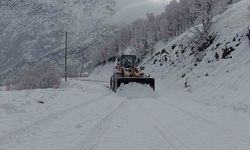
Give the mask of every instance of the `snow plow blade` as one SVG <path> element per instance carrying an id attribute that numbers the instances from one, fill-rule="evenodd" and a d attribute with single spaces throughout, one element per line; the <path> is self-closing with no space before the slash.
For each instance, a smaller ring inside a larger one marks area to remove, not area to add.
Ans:
<path id="1" fill-rule="evenodd" d="M 118 89 L 121 85 L 122 84 L 137 83 L 141 84 L 148 85 L 155 91 L 155 79 L 153 78 L 140 78 L 134 77 L 136 78 L 131 77 L 133 78 L 125 77 L 127 78 L 121 78 L 117 79 L 117 87 Z"/>

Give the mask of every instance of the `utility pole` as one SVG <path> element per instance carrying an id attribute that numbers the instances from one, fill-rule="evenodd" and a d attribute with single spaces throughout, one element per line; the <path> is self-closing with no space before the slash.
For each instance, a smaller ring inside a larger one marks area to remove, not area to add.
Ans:
<path id="1" fill-rule="evenodd" d="M 67 81 L 67 47 L 68 45 L 67 44 L 68 40 L 68 36 L 67 38 L 68 34 L 66 30 L 65 44 L 65 81 Z"/>

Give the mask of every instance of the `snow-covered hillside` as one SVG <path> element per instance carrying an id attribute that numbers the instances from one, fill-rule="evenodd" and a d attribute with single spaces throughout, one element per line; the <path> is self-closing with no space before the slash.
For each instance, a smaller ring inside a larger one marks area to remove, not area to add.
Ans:
<path id="1" fill-rule="evenodd" d="M 250 6 L 250 1 L 246 0 L 242 0 L 232 6 L 224 13 L 216 17 L 213 24 L 210 32 L 218 35 L 213 43 L 204 53 L 205 56 L 201 62 L 196 62 L 193 58 L 189 56 L 190 52 L 188 47 L 182 55 L 183 46 L 185 46 L 186 35 L 190 34 L 189 31 L 185 33 L 169 44 L 163 47 L 168 53 L 164 53 L 161 49 L 153 58 L 145 63 L 146 68 L 148 68 L 148 73 L 163 80 L 165 85 L 174 86 L 178 85 L 180 89 L 186 87 L 187 92 L 190 92 L 190 96 L 194 96 L 193 100 L 212 106 L 218 106 L 224 108 L 228 108 L 234 111 L 237 111 L 249 113 L 250 111 L 249 90 L 250 83 L 249 69 L 250 43 L 247 35 L 249 31 L 250 23 L 250 19 L 248 7 Z M 226 54 L 225 49 L 231 47 L 233 51 L 229 53 L 229 55 L 223 58 Z M 173 47 L 176 43 L 177 47 L 172 50 Z M 216 59 L 216 52 L 220 56 Z"/>
<path id="2" fill-rule="evenodd" d="M 149 74 L 157 79 L 158 83 L 156 87 L 164 87 L 165 91 L 172 90 L 177 91 L 182 90 L 190 93 L 189 95 L 193 100 L 207 105 L 230 109 L 230 110 L 249 113 L 250 111 L 249 90 L 250 83 L 249 82 L 250 78 L 249 73 L 250 63 L 250 47 L 249 40 L 247 36 L 250 26 L 250 13 L 248 8 L 250 5 L 250 0 L 243 0 L 230 6 L 228 10 L 222 14 L 218 15 L 214 20 L 210 33 L 216 34 L 216 38 L 212 45 L 204 51 L 204 57 L 201 62 L 197 61 L 195 57 L 191 55 L 191 48 L 188 41 L 193 38 L 193 32 L 194 28 L 192 28 L 173 40 L 167 43 L 161 42 L 156 45 L 156 51 L 153 56 L 149 54 L 142 64 L 146 68 L 147 74 Z M 108 81 L 112 73 L 111 71 L 114 65 L 110 64 L 104 66 L 100 66 L 95 69 L 91 77 Z M 226 53 L 224 50 L 231 47 L 233 51 L 226 58 L 222 58 Z M 215 57 L 217 53 L 219 58 Z M 163 89 L 156 88 L 159 90 L 163 90 Z"/>

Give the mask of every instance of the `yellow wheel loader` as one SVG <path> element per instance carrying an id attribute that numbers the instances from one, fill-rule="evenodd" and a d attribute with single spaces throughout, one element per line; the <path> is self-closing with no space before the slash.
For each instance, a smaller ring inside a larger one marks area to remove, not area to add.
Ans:
<path id="1" fill-rule="evenodd" d="M 119 87 L 123 84 L 136 83 L 148 85 L 154 90 L 155 90 L 155 79 L 153 78 L 151 78 L 145 75 L 144 71 L 144 67 L 138 67 L 138 65 L 140 61 L 141 60 L 134 55 L 121 55 L 117 60 L 117 64 L 114 68 L 113 71 L 113 75 L 111 76 L 110 83 L 110 89 L 111 89 L 116 92 Z"/>

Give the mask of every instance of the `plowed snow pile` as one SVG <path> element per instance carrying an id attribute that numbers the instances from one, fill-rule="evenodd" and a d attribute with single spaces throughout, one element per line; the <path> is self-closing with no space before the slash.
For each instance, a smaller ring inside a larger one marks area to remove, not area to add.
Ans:
<path id="1" fill-rule="evenodd" d="M 150 86 L 146 85 L 144 85 L 136 83 L 129 83 L 131 84 L 121 85 L 121 86 L 119 89 L 118 87 L 117 94 L 124 97 L 135 98 L 152 98 L 157 97 L 157 93 L 153 91 L 153 90 Z"/>

